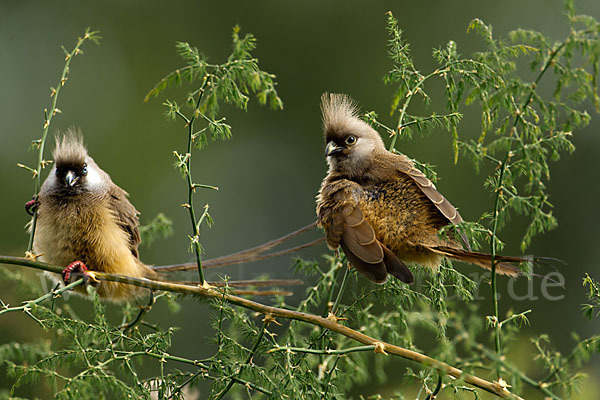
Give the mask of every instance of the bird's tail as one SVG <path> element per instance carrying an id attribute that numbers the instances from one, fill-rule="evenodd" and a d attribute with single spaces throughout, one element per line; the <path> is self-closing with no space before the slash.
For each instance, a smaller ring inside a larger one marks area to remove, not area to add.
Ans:
<path id="1" fill-rule="evenodd" d="M 430 248 L 434 252 L 449 258 L 476 265 L 488 270 L 491 270 L 492 266 L 492 256 L 489 254 L 464 250 L 445 246 L 438 246 Z M 522 257 L 517 257 L 497 255 L 494 258 L 496 265 L 496 273 L 499 274 L 511 276 L 517 276 L 522 274 L 521 270 L 513 263 L 530 262 L 534 262 L 535 260 Z"/>

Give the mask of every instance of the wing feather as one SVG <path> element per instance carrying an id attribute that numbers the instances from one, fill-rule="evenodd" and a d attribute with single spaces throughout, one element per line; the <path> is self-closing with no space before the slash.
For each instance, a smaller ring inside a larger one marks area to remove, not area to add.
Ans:
<path id="1" fill-rule="evenodd" d="M 318 220 L 319 225 L 325 229 L 328 246 L 334 249 L 341 246 L 349 261 L 354 267 L 371 280 L 378 283 L 385 282 L 387 274 L 383 261 L 384 255 L 381 244 L 376 238 L 375 231 L 364 217 L 359 204 L 364 191 L 357 183 L 347 180 L 341 180 L 322 186 L 317 208 Z"/>
<path id="2" fill-rule="evenodd" d="M 398 163 L 399 171 L 407 175 L 413 179 L 421 190 L 447 219 L 454 224 L 457 224 L 464 221 L 458 211 L 442 194 L 438 192 L 434 184 L 418 169 L 414 165 L 406 156 L 400 155 L 402 157 L 402 161 Z"/>
<path id="3" fill-rule="evenodd" d="M 128 199 L 128 193 L 119 187 L 113 184 L 109 191 L 109 198 L 111 209 L 114 211 L 118 224 L 128 236 L 129 240 L 129 248 L 134 256 L 139 259 L 138 247 L 141 241 L 139 229 L 139 221 L 138 217 L 139 213 Z"/>
<path id="4" fill-rule="evenodd" d="M 433 183 L 418 169 L 414 165 L 405 155 L 397 155 L 402 159 L 398 164 L 398 171 L 412 178 L 419 188 L 425 195 L 436 207 L 445 218 L 450 222 L 455 225 L 463 222 L 462 217 L 456 208 L 438 191 Z M 467 237 L 461 230 L 459 233 L 464 243 L 470 251 L 470 246 Z"/>
<path id="5" fill-rule="evenodd" d="M 319 203 L 317 209 L 319 225 L 325 229 L 328 245 L 333 248 L 341 247 L 351 265 L 370 280 L 380 284 L 386 282 L 388 273 L 407 283 L 412 283 L 414 279 L 413 275 L 403 262 L 399 259 L 377 239 L 374 229 L 365 218 L 360 206 L 360 201 L 363 194 L 362 188 L 356 183 L 348 180 L 342 180 L 325 186 L 321 190 Z"/>

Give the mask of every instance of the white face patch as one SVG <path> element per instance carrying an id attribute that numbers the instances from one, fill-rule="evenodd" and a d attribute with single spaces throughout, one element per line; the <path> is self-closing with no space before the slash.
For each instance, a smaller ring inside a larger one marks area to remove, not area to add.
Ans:
<path id="1" fill-rule="evenodd" d="M 89 188 L 94 189 L 103 186 L 104 182 L 102 178 L 102 177 L 97 169 L 94 164 L 90 163 L 88 163 L 87 169 L 88 169 L 87 176 L 86 174 L 85 180 L 86 184 Z"/>
<path id="2" fill-rule="evenodd" d="M 370 138 L 362 137 L 358 138 L 353 150 L 353 156 L 357 159 L 362 159 L 366 157 L 370 157 L 376 146 L 376 143 Z"/>

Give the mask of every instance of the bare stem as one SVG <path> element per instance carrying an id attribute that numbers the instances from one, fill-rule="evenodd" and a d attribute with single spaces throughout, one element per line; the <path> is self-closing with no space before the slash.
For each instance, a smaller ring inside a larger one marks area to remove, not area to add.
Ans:
<path id="1" fill-rule="evenodd" d="M 188 186 L 188 209 L 191 221 L 193 234 L 191 239 L 195 254 L 200 284 L 203 285 L 205 281 L 202 266 L 201 253 L 202 251 L 199 239 L 200 239 L 199 224 L 196 219 L 193 201 L 193 196 L 195 191 L 195 187 L 192 179 L 191 170 L 191 159 L 194 129 L 193 128 L 197 113 L 199 113 L 199 108 L 207 81 L 205 79 L 199 91 L 198 98 L 192 116 L 187 123 L 188 130 L 187 155 L 185 165 L 186 175 Z"/>
<path id="2" fill-rule="evenodd" d="M 295 353 L 302 353 L 324 355 L 343 355 L 355 352 L 364 352 L 366 351 L 373 352 L 377 346 L 373 345 L 369 345 L 365 346 L 360 346 L 343 349 L 321 349 L 305 348 L 285 346 L 276 347 L 268 351 L 270 352 L 285 351 Z"/>
<path id="3" fill-rule="evenodd" d="M 22 311 L 28 313 L 32 305 L 38 304 L 48 299 L 58 297 L 63 293 L 69 291 L 75 287 L 83 284 L 83 277 L 63 287 L 49 292 L 41 296 L 36 299 L 24 302 L 22 306 L 10 307 L 7 306 L 2 303 L 0 305 L 0 315 L 11 312 Z"/>
<path id="4" fill-rule="evenodd" d="M 52 105 L 49 111 L 45 110 L 45 118 L 42 136 L 38 141 L 34 142 L 38 148 L 38 163 L 34 173 L 34 191 L 33 198 L 36 199 L 39 193 L 41 185 L 41 174 L 44 167 L 44 150 L 48 132 L 53 116 L 60 112 L 57 106 L 58 96 L 62 88 L 68 79 L 69 69 L 70 64 L 73 57 L 82 53 L 80 48 L 86 40 L 91 40 L 96 43 L 98 40 L 97 31 L 91 31 L 87 28 L 83 37 L 78 38 L 77 44 L 71 52 L 66 51 L 65 64 L 59 81 L 56 88 L 51 88 Z M 34 211 L 31 222 L 31 229 L 27 252 L 32 251 L 37 220 L 37 212 Z"/>

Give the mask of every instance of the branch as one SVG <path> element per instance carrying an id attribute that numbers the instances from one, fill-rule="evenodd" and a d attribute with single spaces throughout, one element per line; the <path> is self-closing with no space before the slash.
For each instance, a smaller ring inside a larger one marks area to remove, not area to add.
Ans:
<path id="1" fill-rule="evenodd" d="M 201 222 L 197 221 L 196 219 L 193 201 L 193 197 L 195 190 L 191 173 L 191 161 L 193 137 L 193 125 L 196 118 L 196 110 L 198 110 L 204 93 L 204 88 L 207 82 L 206 79 L 202 85 L 197 100 L 194 114 L 189 120 L 187 124 L 188 132 L 187 150 L 185 166 L 185 173 L 188 184 L 188 201 L 187 205 L 192 225 L 193 233 L 192 242 L 196 258 L 196 267 L 198 271 L 200 283 L 204 285 L 204 276 L 202 266 L 201 254 L 202 250 L 199 241 L 200 233 L 199 231 Z M 204 213 L 201 220 L 207 215 L 208 209 L 208 205 L 206 205 Z"/>
<path id="2" fill-rule="evenodd" d="M 41 296 L 36 299 L 24 302 L 22 306 L 10 307 L 1 301 L 0 302 L 0 307 L 2 308 L 0 311 L 0 315 L 5 313 L 18 311 L 22 311 L 31 316 L 30 311 L 32 307 L 31 306 L 35 304 L 38 304 L 50 298 L 55 298 L 59 296 L 63 293 L 72 289 L 77 286 L 83 284 L 83 277 L 59 289 L 51 291 Z"/>
<path id="3" fill-rule="evenodd" d="M 295 353 L 295 352 L 311 354 L 328 355 L 343 355 L 355 352 L 368 351 L 376 351 L 376 345 L 368 345 L 366 346 L 362 346 L 354 347 L 343 349 L 320 349 L 304 348 L 285 346 L 279 346 L 272 349 L 268 351 L 270 353 L 280 351 L 285 351 Z"/>
<path id="4" fill-rule="evenodd" d="M 234 375 L 239 375 L 244 365 L 250 364 L 261 342 L 265 332 L 265 330 L 269 324 L 273 320 L 270 316 L 265 316 L 262 326 L 255 343 L 250 351 L 244 364 L 238 370 Z M 219 394 L 216 400 L 221 400 L 227 393 L 231 388 L 235 382 L 230 377 L 230 381 L 228 384 Z"/>
<path id="5" fill-rule="evenodd" d="M 339 323 L 333 318 L 325 318 L 312 314 L 268 306 L 251 300 L 221 292 L 211 287 L 189 286 L 140 278 L 133 278 L 120 275 L 98 272 L 94 272 L 95 279 L 130 284 L 140 287 L 211 298 L 223 299 L 232 304 L 269 316 L 301 321 L 333 331 L 361 343 L 374 346 L 375 352 L 395 355 L 435 369 L 440 372 L 465 381 L 465 382 L 502 398 L 512 398 L 521 399 L 496 382 L 492 383 L 476 376 L 468 374 L 457 368 L 417 352 L 378 340 Z M 63 267 L 18 257 L 0 256 L 0 263 L 18 265 L 58 273 L 62 271 Z"/>
<path id="6" fill-rule="evenodd" d="M 87 28 L 83 37 L 78 38 L 77 44 L 70 53 L 63 46 L 63 49 L 66 55 L 65 60 L 65 64 L 59 82 L 55 88 L 51 88 L 51 92 L 52 104 L 49 112 L 45 109 L 45 118 L 42 136 L 39 140 L 34 141 L 33 145 L 39 149 L 38 156 L 38 163 L 36 169 L 32 171 L 35 179 L 34 188 L 34 192 L 33 199 L 37 198 L 41 185 L 41 172 L 47 162 L 45 162 L 43 156 L 46 139 L 52 119 L 56 114 L 62 112 L 57 108 L 58 97 L 61 89 L 68 80 L 69 68 L 71 61 L 73 57 L 82 53 L 80 48 L 87 39 L 97 44 L 100 38 L 97 31 L 91 31 Z M 37 221 L 37 212 L 34 212 L 31 221 L 31 231 L 28 246 L 28 252 L 32 251 L 36 225 Z"/>

